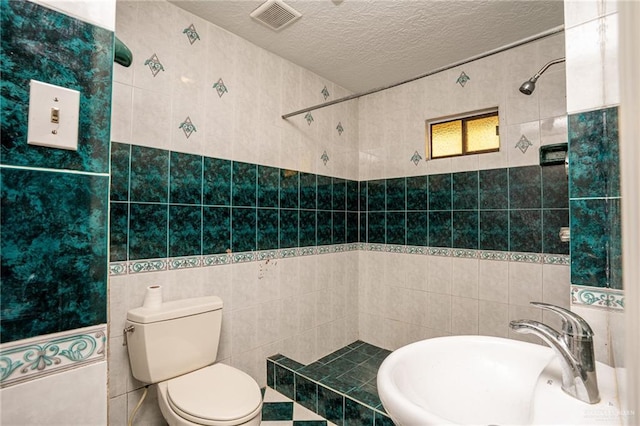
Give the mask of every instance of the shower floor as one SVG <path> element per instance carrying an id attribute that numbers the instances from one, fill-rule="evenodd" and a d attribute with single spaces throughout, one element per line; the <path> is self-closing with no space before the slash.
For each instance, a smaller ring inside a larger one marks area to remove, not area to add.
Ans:
<path id="1" fill-rule="evenodd" d="M 378 369 L 383 360 L 389 355 L 389 351 L 361 341 L 356 341 L 306 366 L 283 355 L 275 355 L 267 359 L 267 385 L 278 392 L 321 416 L 328 421 L 340 426 L 347 425 L 388 426 L 393 424 L 384 409 L 379 398 L 376 383 Z"/>

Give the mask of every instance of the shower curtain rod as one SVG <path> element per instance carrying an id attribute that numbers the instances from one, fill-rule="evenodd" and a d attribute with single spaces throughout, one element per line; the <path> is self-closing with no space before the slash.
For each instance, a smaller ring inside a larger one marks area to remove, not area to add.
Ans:
<path id="1" fill-rule="evenodd" d="M 284 119 L 333 105 L 362 97 L 418 80 L 471 62 L 477 60 L 532 42 L 560 33 L 564 31 L 564 25 L 560 25 L 538 34 L 506 45 L 463 60 L 434 70 L 424 74 L 396 83 L 387 86 L 381 87 L 360 93 L 351 95 L 313 106 L 295 111 L 281 116 Z"/>

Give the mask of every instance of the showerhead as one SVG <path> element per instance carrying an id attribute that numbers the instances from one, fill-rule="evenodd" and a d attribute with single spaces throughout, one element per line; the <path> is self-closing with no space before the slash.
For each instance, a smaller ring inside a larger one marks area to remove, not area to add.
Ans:
<path id="1" fill-rule="evenodd" d="M 531 95 L 535 89 L 535 84 L 537 80 L 538 79 L 530 78 L 532 79 L 526 81 L 520 86 L 519 91 L 524 94 L 527 95 Z"/>
<path id="2" fill-rule="evenodd" d="M 520 86 L 519 91 L 526 95 L 531 95 L 535 89 L 535 84 L 540 76 L 545 72 L 548 67 L 554 64 L 560 63 L 565 61 L 565 58 L 560 58 L 551 61 L 544 65 L 540 71 L 536 73 L 533 77 L 526 81 Z"/>

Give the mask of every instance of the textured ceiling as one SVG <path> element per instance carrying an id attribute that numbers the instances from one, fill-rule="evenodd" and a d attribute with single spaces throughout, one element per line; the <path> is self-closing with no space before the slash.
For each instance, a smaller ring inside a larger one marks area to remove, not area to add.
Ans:
<path id="1" fill-rule="evenodd" d="M 563 24 L 563 2 L 559 0 L 313 0 L 284 0 L 302 14 L 302 18 L 277 33 L 250 18 L 249 14 L 264 2 L 251 0 L 169 0 L 174 4 L 319 75 L 355 93 L 359 93 L 400 82 L 532 36 Z"/>

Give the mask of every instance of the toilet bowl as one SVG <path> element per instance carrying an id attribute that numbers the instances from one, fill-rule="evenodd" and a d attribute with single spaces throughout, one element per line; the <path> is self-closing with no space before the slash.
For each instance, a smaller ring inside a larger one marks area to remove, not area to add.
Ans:
<path id="1" fill-rule="evenodd" d="M 261 421 L 262 399 L 260 390 L 256 382 L 247 374 L 224 364 L 219 363 L 157 384 L 158 390 L 158 403 L 165 419 L 172 426 L 192 426 L 197 425 L 220 426 L 259 426 Z"/>

